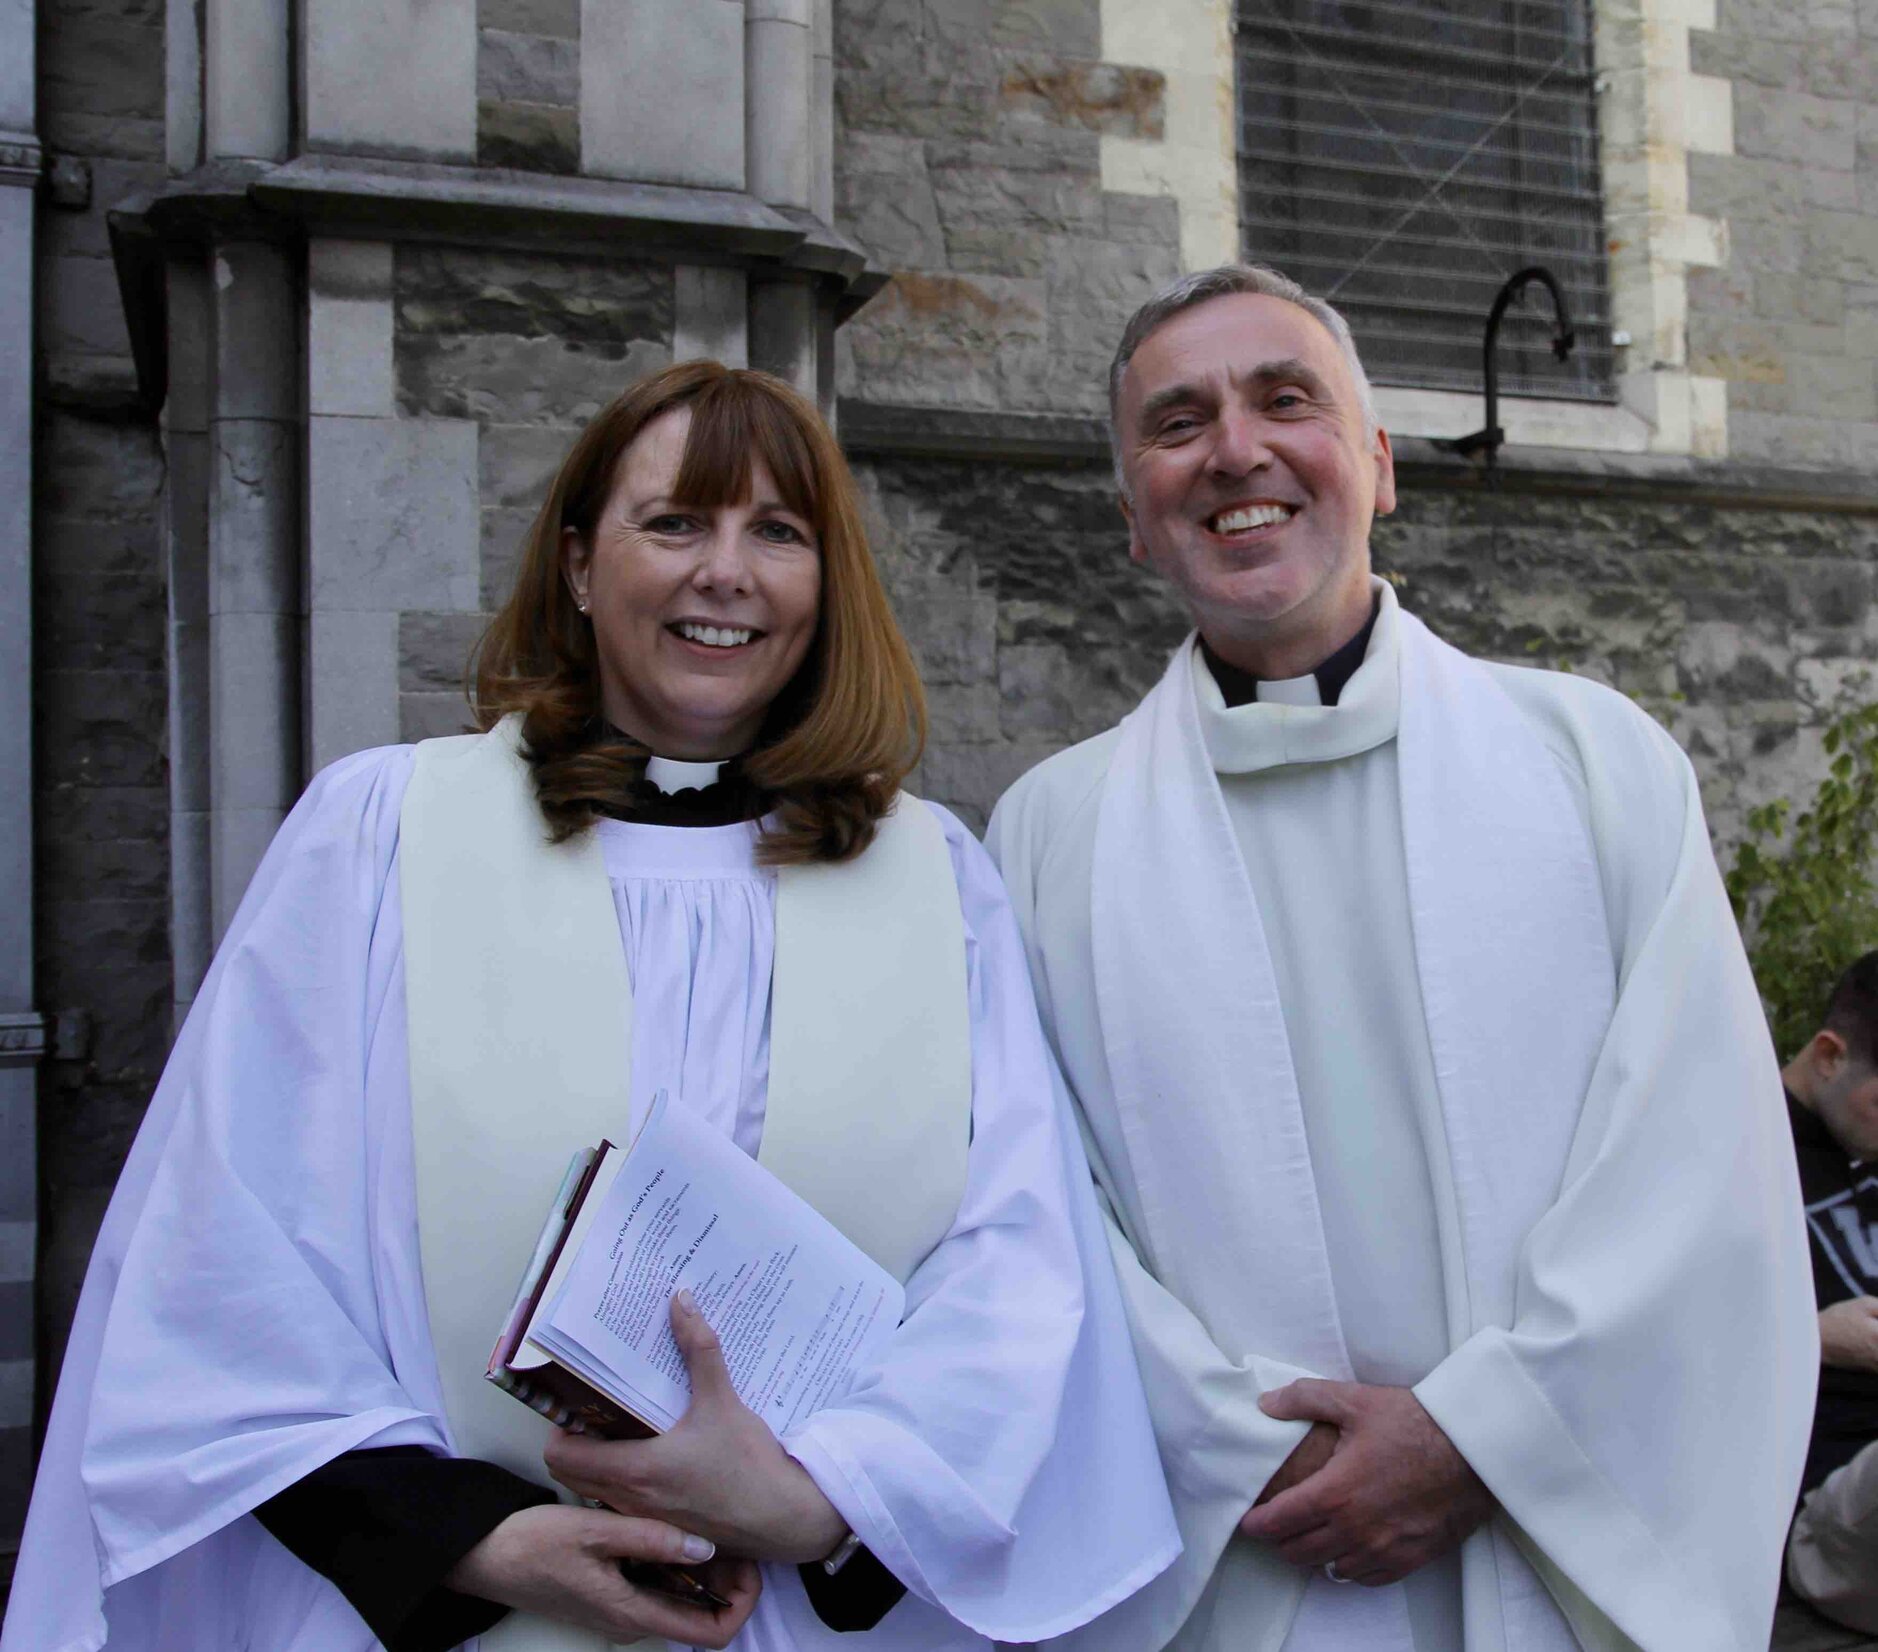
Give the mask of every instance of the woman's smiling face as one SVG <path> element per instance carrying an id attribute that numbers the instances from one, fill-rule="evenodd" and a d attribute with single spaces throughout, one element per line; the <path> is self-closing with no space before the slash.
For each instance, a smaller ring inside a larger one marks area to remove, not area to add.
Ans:
<path id="1" fill-rule="evenodd" d="M 612 489 L 588 541 L 571 528 L 562 538 L 563 575 L 594 626 L 604 711 L 610 721 L 664 757 L 699 760 L 731 757 L 753 745 L 770 705 L 799 670 L 815 635 L 820 607 L 821 559 L 813 525 L 783 505 L 774 479 L 760 459 L 751 461 L 749 496 L 739 503 L 706 508 L 681 505 L 673 499 L 693 414 L 682 405 L 649 422 L 622 455 Z"/>

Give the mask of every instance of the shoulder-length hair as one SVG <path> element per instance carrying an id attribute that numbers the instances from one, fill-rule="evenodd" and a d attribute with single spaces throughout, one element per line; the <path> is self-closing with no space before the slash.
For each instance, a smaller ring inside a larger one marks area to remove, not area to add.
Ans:
<path id="1" fill-rule="evenodd" d="M 471 703 L 480 729 L 520 713 L 524 749 L 553 841 L 570 838 L 625 802 L 643 771 L 647 750 L 608 726 L 602 714 L 598 656 L 592 625 L 577 609 L 562 573 L 562 535 L 569 528 L 590 542 L 628 447 L 648 424 L 671 409 L 689 406 L 692 417 L 673 501 L 698 510 L 739 504 L 751 496 L 753 464 L 766 466 L 786 507 L 812 525 L 820 548 L 821 588 L 817 628 L 805 661 L 771 707 L 757 745 L 741 765 L 746 778 L 765 793 L 770 812 L 760 853 L 769 865 L 844 860 L 863 851 L 924 745 L 925 706 L 916 666 L 891 609 L 865 536 L 857 490 L 843 455 L 816 410 L 786 383 L 765 373 L 692 360 L 640 379 L 593 419 L 562 462 L 526 539 L 513 591 L 483 636 L 472 662 Z"/>

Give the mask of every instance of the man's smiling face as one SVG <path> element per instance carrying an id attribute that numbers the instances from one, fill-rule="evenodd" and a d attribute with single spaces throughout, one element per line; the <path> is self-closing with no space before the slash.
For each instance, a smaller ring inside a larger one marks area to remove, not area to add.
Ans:
<path id="1" fill-rule="evenodd" d="M 1370 607 L 1368 535 L 1374 515 L 1394 509 L 1394 478 L 1386 434 L 1368 434 L 1354 377 L 1333 337 L 1312 315 L 1285 300 L 1258 294 L 1232 294 L 1205 301 L 1174 316 L 1143 341 L 1124 372 L 1117 410 L 1133 559 L 1155 567 L 1177 586 L 1209 644 L 1261 675 L 1291 675 L 1309 669 L 1361 627 Z"/>

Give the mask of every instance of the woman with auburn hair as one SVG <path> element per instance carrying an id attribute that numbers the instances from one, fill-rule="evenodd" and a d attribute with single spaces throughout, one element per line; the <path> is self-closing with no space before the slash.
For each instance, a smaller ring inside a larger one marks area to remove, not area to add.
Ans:
<path id="1" fill-rule="evenodd" d="M 868 550 L 852 477 L 815 410 L 768 375 L 694 361 L 649 375 L 597 416 L 562 463 L 528 538 L 513 592 L 479 647 L 471 696 L 479 733 L 343 758 L 312 783 L 260 867 L 183 1030 L 107 1214 L 70 1342 L 7 1618 L 3 1652 L 236 1647 L 262 1652 L 428 1652 L 476 1638 L 491 1652 L 549 1652 L 650 1638 L 759 1652 L 849 1644 L 932 1652 L 1041 1640 L 1082 1624 L 1159 1573 L 1179 1549 L 1087 1170 L 1035 1018 L 1020 940 L 989 859 L 953 817 L 900 791 L 924 736 L 920 684 Z M 906 1286 L 905 1319 L 823 1408 L 779 1436 L 738 1397 L 710 1322 L 679 1293 L 670 1327 L 690 1372 L 691 1406 L 666 1434 L 627 1442 L 563 1433 L 483 1379 L 490 1348 L 572 1151 L 633 1131 L 659 1092 L 754 1156 Z M 722 1604 L 675 1598 L 648 1584 L 640 1561 L 685 1562 Z"/>

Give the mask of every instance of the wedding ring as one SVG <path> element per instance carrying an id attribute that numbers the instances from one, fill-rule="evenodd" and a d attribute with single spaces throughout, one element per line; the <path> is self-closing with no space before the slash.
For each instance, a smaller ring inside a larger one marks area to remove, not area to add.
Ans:
<path id="1" fill-rule="evenodd" d="M 1339 1584 L 1348 1584 L 1354 1581 L 1339 1572 L 1335 1561 L 1324 1563 L 1322 1568 L 1323 1574 L 1329 1581 Z"/>

